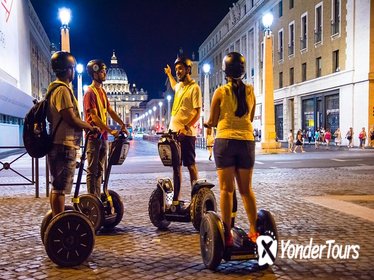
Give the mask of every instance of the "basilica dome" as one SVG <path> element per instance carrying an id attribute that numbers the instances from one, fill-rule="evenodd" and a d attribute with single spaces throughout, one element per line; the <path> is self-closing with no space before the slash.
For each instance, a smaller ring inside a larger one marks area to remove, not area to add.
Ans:
<path id="1" fill-rule="evenodd" d="M 107 70 L 107 75 L 106 80 L 109 81 L 121 81 L 123 84 L 123 82 L 128 83 L 128 78 L 126 73 L 124 69 L 120 68 L 117 61 L 117 56 L 116 58 L 114 51 L 113 54 L 111 58 L 111 65 Z"/>

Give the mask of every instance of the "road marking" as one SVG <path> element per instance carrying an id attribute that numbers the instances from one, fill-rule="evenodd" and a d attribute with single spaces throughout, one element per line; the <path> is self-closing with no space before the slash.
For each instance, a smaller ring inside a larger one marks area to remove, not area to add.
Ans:
<path id="1" fill-rule="evenodd" d="M 359 161 L 362 161 L 362 159 L 340 159 L 336 158 L 335 159 L 331 159 L 332 161 L 345 162 L 349 162 L 347 161 L 352 162 L 357 161 L 355 162 Z"/>
<path id="2" fill-rule="evenodd" d="M 361 200 L 366 201 L 374 201 L 374 195 L 361 195 L 359 196 L 321 196 L 303 197 L 308 201 L 321 206 L 351 215 L 374 222 L 374 210 L 367 207 L 361 206 L 347 201 Z"/>
<path id="3" fill-rule="evenodd" d="M 256 164 L 260 164 L 261 165 L 265 163 L 259 161 L 255 161 Z"/>

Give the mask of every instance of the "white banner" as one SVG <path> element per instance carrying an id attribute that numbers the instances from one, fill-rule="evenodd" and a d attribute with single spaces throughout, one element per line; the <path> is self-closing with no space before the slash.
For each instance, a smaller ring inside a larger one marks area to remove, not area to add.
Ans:
<path id="1" fill-rule="evenodd" d="M 0 0 L 0 69 L 7 73 L 16 80 L 19 80 L 19 60 L 18 37 L 18 28 L 17 11 L 17 7 L 19 0 Z"/>

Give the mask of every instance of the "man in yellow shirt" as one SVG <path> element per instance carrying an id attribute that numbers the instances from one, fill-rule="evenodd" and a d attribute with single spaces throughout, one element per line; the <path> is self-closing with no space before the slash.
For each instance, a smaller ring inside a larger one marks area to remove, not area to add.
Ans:
<path id="1" fill-rule="evenodd" d="M 202 96 L 200 86 L 191 78 L 192 62 L 190 59 L 183 57 L 178 57 L 174 63 L 176 75 L 179 82 L 176 81 L 171 73 L 171 69 L 169 65 L 163 69 L 169 80 L 171 86 L 175 93 L 169 129 L 180 133 L 178 139 L 181 145 L 181 154 L 183 165 L 189 169 L 191 187 L 198 178 L 198 171 L 195 160 L 196 155 L 195 150 L 196 132 L 195 123 L 199 120 L 202 104 Z M 179 199 L 181 180 L 181 167 L 179 170 L 179 185 L 177 182 L 174 190 L 173 205 L 179 205 Z M 176 177 L 174 179 L 175 182 Z"/>

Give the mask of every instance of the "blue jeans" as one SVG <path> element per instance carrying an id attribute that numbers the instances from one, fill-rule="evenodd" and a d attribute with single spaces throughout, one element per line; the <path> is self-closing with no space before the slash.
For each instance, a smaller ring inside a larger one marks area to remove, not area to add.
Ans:
<path id="1" fill-rule="evenodd" d="M 86 179 L 87 183 L 87 189 L 89 193 L 94 194 L 100 197 L 101 191 L 101 186 L 107 152 L 107 140 L 97 139 L 89 139 L 87 150 L 87 162 L 88 162 Z"/>
<path id="2" fill-rule="evenodd" d="M 48 154 L 48 159 L 50 171 L 52 179 L 51 178 L 52 186 L 53 190 L 57 190 L 62 191 L 67 194 L 70 194 L 72 188 L 74 177 L 75 170 L 76 166 L 76 149 L 68 146 L 54 144 L 51 151 Z"/>

